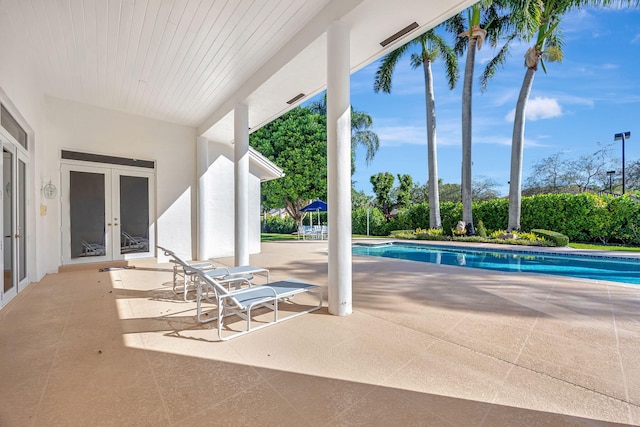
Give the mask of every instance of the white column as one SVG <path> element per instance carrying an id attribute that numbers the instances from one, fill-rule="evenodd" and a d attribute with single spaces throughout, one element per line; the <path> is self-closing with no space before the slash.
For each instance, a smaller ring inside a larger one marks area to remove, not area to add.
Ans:
<path id="1" fill-rule="evenodd" d="M 351 192 L 351 121 L 350 98 L 350 38 L 348 26 L 341 22 L 334 22 L 327 28 L 327 111 L 328 211 L 329 239 L 328 270 L 328 309 L 331 314 L 343 316 L 352 312 Z"/>
<path id="2" fill-rule="evenodd" d="M 249 191 L 249 150 L 248 113 L 248 105 L 240 104 L 234 108 L 234 178 L 235 200 L 235 266 L 249 265 L 249 199 L 248 195 Z"/>
<path id="3" fill-rule="evenodd" d="M 197 193 L 197 229 L 196 233 L 197 243 L 197 250 L 196 259 L 207 259 L 208 249 L 208 241 L 207 237 L 210 233 L 209 224 L 208 196 L 210 194 L 207 182 L 208 160 L 208 145 L 209 141 L 203 137 L 197 137 L 196 164 L 196 169 L 198 182 Z"/>

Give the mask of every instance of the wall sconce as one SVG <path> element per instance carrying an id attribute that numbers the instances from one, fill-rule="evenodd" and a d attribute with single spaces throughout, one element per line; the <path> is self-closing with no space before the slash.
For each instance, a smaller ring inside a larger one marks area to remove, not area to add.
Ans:
<path id="1" fill-rule="evenodd" d="M 47 184 L 43 185 L 42 188 L 42 192 L 45 199 L 55 199 L 57 194 L 57 189 L 55 185 L 51 183 L 51 180 L 49 179 Z"/>

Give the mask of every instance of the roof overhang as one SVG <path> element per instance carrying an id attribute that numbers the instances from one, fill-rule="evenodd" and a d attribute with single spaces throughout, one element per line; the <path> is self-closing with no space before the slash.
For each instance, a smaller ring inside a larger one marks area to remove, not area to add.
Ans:
<path id="1" fill-rule="evenodd" d="M 405 0 L 401 3 L 377 0 L 338 0 L 330 2 L 317 14 L 235 92 L 210 115 L 199 128 L 199 133 L 210 140 L 227 143 L 233 141 L 233 108 L 239 104 L 248 104 L 250 133 L 258 129 L 298 105 L 326 89 L 327 52 L 326 29 L 331 22 L 338 20 L 347 23 L 350 28 L 350 39 L 351 71 L 355 72 L 410 40 L 434 27 L 461 10 L 473 4 L 475 0 L 460 0 L 443 2 L 439 0 Z M 394 35 L 398 35 L 396 39 L 384 45 L 380 44 Z M 286 102 L 298 96 L 294 103 Z"/>
<path id="2" fill-rule="evenodd" d="M 142 1 L 117 0 L 46 1 L 0 0 L 0 55 L 5 73 L 21 74 L 21 82 L 50 96 L 196 128 L 199 134 L 214 142 L 229 143 L 233 140 L 233 109 L 239 104 L 247 104 L 249 111 L 249 125 L 252 132 L 325 89 L 327 63 L 326 30 L 332 22 L 341 21 L 350 29 L 350 70 L 356 71 L 472 4 L 477 0 L 259 0 L 208 1 L 184 0 Z M 380 44 L 394 34 L 400 34 L 396 41 Z M 414 23 L 405 34 L 401 31 Z"/>

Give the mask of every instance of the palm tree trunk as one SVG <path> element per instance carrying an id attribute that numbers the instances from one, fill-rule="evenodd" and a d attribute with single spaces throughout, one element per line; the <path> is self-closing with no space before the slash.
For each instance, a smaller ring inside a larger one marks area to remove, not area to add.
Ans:
<path id="1" fill-rule="evenodd" d="M 470 224 L 473 224 L 472 213 L 472 181 L 471 177 L 472 161 L 472 88 L 475 58 L 476 44 L 476 38 L 470 37 L 467 49 L 462 98 L 462 174 L 461 181 L 463 212 L 463 221 Z"/>
<path id="2" fill-rule="evenodd" d="M 433 229 L 441 228 L 441 221 L 439 195 L 438 180 L 437 155 L 436 134 L 436 120 L 433 81 L 431 65 L 431 61 L 427 60 L 423 60 L 423 65 L 425 80 L 426 108 L 427 137 L 428 147 L 428 168 L 429 208 L 430 214 L 429 223 L 429 227 Z"/>
<path id="3" fill-rule="evenodd" d="M 528 67 L 526 72 L 516 106 L 512 139 L 511 163 L 510 178 L 508 231 L 520 230 L 521 204 L 521 190 L 523 153 L 525 122 L 526 107 L 532 86 L 536 70 L 532 67 Z"/>

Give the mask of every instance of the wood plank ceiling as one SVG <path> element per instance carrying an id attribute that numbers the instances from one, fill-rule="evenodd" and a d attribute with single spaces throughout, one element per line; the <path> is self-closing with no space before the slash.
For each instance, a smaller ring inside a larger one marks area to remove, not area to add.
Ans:
<path id="1" fill-rule="evenodd" d="M 263 63 L 325 5 L 327 0 L 18 0 L 2 2 L 3 13 L 11 16 L 13 31 L 25 37 L 29 47 L 39 53 L 41 74 L 46 92 L 53 96 L 168 121 L 197 126 L 215 109 L 216 101 L 227 97 Z"/>
<path id="2" fill-rule="evenodd" d="M 250 128 L 257 129 L 292 107 L 286 102 L 300 93 L 307 95 L 299 102 L 324 89 L 326 82 L 326 27 L 335 20 L 342 20 L 351 28 L 351 70 L 358 69 L 473 3 L 476 0 L 404 0 L 397 2 L 386 0 L 0 0 L 0 47 L 11 49 L 12 58 L 18 57 L 20 64 L 0 64 L 16 72 L 35 73 L 40 91 L 55 97 L 198 128 L 199 133 L 214 141 L 231 142 L 233 136 L 232 109 L 239 101 L 249 105 Z M 415 21 L 418 28 L 384 48 L 379 43 Z"/>

